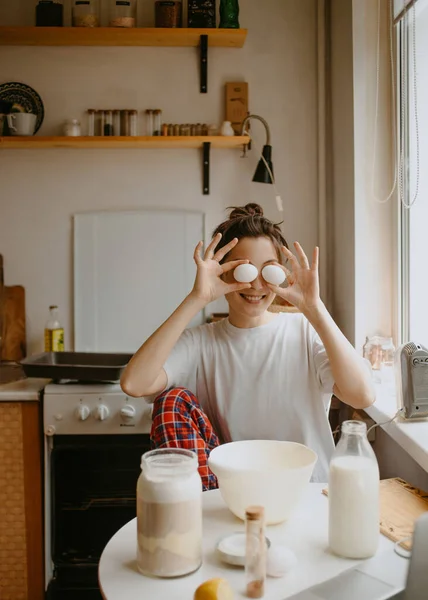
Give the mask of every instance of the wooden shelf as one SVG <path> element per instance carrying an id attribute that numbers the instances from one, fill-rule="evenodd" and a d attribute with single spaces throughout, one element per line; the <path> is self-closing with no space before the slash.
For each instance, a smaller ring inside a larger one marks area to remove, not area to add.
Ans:
<path id="1" fill-rule="evenodd" d="M 0 149 L 29 149 L 64 148 L 97 149 L 172 149 L 182 148 L 186 149 L 203 148 L 204 143 L 209 142 L 212 148 L 239 148 L 249 143 L 249 136 L 236 136 L 232 137 L 222 136 L 159 136 L 147 137 L 143 136 L 133 137 L 70 137 L 54 136 L 50 137 L 34 136 L 29 137 L 19 136 L 11 136 L 9 137 L 0 137 Z"/>
<path id="2" fill-rule="evenodd" d="M 39 46 L 146 46 L 169 47 L 199 47 L 201 35 L 207 35 L 209 47 L 219 47 L 240 48 L 244 45 L 247 34 L 247 29 L 220 29 L 210 28 L 206 29 L 186 28 L 123 28 L 103 27 L 95 28 L 73 27 L 0 27 L 0 45 Z"/>

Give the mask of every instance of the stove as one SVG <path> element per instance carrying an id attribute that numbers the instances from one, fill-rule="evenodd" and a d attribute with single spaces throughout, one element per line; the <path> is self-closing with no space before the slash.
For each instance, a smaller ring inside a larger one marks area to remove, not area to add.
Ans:
<path id="1" fill-rule="evenodd" d="M 119 384 L 65 382 L 47 385 L 44 391 L 45 477 L 45 530 L 47 598 L 54 600 L 97 600 L 102 598 L 98 585 L 97 575 L 99 558 L 106 544 L 116 531 L 136 515 L 136 484 L 140 471 L 141 455 L 150 449 L 151 405 L 143 398 L 130 398 L 123 393 Z"/>

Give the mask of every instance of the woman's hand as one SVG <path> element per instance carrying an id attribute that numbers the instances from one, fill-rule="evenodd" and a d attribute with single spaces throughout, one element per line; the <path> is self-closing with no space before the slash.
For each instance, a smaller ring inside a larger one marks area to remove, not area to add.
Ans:
<path id="1" fill-rule="evenodd" d="M 228 293 L 247 289 L 251 287 L 251 283 L 227 283 L 222 279 L 222 275 L 230 271 L 240 264 L 245 264 L 249 262 L 248 260 L 239 260 L 231 261 L 221 264 L 219 263 L 224 257 L 238 242 L 237 238 L 234 239 L 218 251 L 214 251 L 221 239 L 221 235 L 219 232 L 212 240 L 206 249 L 203 258 L 201 252 L 203 241 L 199 242 L 195 249 L 194 255 L 194 259 L 197 266 L 197 273 L 193 289 L 191 295 L 207 303 L 211 302 Z"/>
<path id="2" fill-rule="evenodd" d="M 319 276 L 318 272 L 319 250 L 318 246 L 313 250 L 312 263 L 310 266 L 307 256 L 298 242 L 294 242 L 294 246 L 296 250 L 297 257 L 283 245 L 281 249 L 283 253 L 290 263 L 291 271 L 281 265 L 287 276 L 288 287 L 284 288 L 270 284 L 267 284 L 269 288 L 279 296 L 296 307 L 305 314 L 318 307 L 321 301 L 319 294 Z"/>

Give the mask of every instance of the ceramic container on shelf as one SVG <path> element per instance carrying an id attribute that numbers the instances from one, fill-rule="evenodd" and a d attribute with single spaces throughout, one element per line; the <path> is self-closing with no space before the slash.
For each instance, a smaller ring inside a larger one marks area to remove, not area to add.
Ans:
<path id="1" fill-rule="evenodd" d="M 230 121 L 224 121 L 222 125 L 220 130 L 220 134 L 223 136 L 232 136 L 236 135 Z"/>
<path id="2" fill-rule="evenodd" d="M 65 122 L 63 128 L 63 132 L 65 136 L 67 136 L 76 137 L 81 136 L 81 126 L 79 121 L 75 119 L 73 119 Z"/>

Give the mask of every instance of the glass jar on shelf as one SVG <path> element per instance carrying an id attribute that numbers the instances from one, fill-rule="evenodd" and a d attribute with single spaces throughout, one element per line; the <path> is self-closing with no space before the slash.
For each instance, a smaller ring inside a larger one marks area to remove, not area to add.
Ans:
<path id="1" fill-rule="evenodd" d="M 36 26 L 47 27 L 63 27 L 63 6 L 62 1 L 55 0 L 40 0 L 36 8 Z"/>
<path id="2" fill-rule="evenodd" d="M 161 134 L 162 109 L 157 109 L 153 111 L 154 127 L 153 135 L 156 136 L 160 136 Z"/>
<path id="3" fill-rule="evenodd" d="M 121 115 L 120 110 L 114 110 L 113 113 L 113 135 L 116 136 L 120 136 L 121 134 Z"/>
<path id="4" fill-rule="evenodd" d="M 104 134 L 104 136 L 112 136 L 113 134 L 113 114 L 111 110 L 106 110 L 105 113 Z"/>
<path id="5" fill-rule="evenodd" d="M 147 109 L 145 112 L 146 116 L 146 136 L 153 136 L 154 134 L 154 119 L 153 112 L 155 112 L 151 109 Z"/>
<path id="6" fill-rule="evenodd" d="M 75 27 L 98 27 L 100 22 L 98 0 L 73 0 L 72 15 L 72 25 Z"/>
<path id="7" fill-rule="evenodd" d="M 138 111 L 136 110 L 130 110 L 129 113 L 129 135 L 132 136 L 137 136 L 138 134 Z"/>
<path id="8" fill-rule="evenodd" d="M 88 124 L 87 135 L 90 136 L 95 136 L 95 115 L 96 111 L 93 109 L 88 109 L 87 112 L 87 126 Z"/>
<path id="9" fill-rule="evenodd" d="M 131 28 L 136 26 L 136 5 L 135 0 L 111 0 L 111 4 L 109 26 L 114 27 Z"/>

